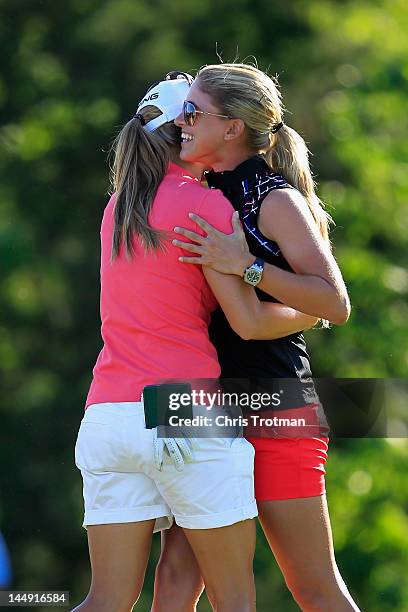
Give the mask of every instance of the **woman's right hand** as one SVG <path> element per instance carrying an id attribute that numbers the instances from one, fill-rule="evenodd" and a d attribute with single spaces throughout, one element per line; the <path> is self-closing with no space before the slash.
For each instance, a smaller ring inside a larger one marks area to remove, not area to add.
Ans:
<path id="1" fill-rule="evenodd" d="M 233 232 L 226 234 L 216 229 L 201 217 L 193 213 L 189 214 L 190 219 L 196 223 L 207 235 L 203 236 L 185 228 L 179 227 L 174 228 L 174 232 L 192 240 L 195 244 L 173 239 L 173 244 L 197 255 L 193 257 L 183 256 L 178 259 L 184 263 L 207 266 L 220 273 L 237 275 L 242 278 L 245 268 L 252 264 L 256 258 L 250 253 L 237 210 L 232 215 L 231 221 Z"/>

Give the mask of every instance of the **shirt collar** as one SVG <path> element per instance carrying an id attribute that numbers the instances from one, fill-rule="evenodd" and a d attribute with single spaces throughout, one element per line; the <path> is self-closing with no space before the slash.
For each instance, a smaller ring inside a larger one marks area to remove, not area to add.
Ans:
<path id="1" fill-rule="evenodd" d="M 218 172 L 210 171 L 205 174 L 208 185 L 212 188 L 220 189 L 228 199 L 233 200 L 237 198 L 241 198 L 247 193 L 253 189 L 258 179 L 262 176 L 270 175 L 272 172 L 264 158 L 260 155 L 255 155 L 238 165 L 234 170 Z"/>

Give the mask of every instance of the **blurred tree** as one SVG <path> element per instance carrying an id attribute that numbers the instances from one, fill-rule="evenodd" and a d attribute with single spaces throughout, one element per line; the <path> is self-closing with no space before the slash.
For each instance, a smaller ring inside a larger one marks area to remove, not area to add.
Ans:
<path id="1" fill-rule="evenodd" d="M 407 65 L 408 41 L 404 33 L 408 24 L 407 3 L 391 0 L 380 2 L 310 2 L 305 9 L 306 19 L 316 34 L 308 78 L 311 90 L 316 94 L 312 115 L 313 127 L 313 149 L 317 154 L 316 164 L 322 179 L 321 192 L 324 199 L 333 206 L 337 227 L 332 234 L 336 253 L 348 283 L 354 308 L 350 323 L 330 336 L 331 351 L 326 350 L 329 331 L 313 339 L 318 370 L 343 376 L 383 376 L 406 377 L 408 370 L 408 303 L 407 237 L 408 233 L 408 152 L 407 137 L 408 123 L 404 101 L 407 92 L 408 70 Z M 300 90 L 298 100 L 303 102 Z"/>

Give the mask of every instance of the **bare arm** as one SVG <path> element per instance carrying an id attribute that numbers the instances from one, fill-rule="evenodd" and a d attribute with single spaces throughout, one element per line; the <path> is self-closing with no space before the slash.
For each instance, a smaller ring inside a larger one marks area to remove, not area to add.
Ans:
<path id="1" fill-rule="evenodd" d="M 234 331 L 244 339 L 274 339 L 286 336 L 309 328 L 316 324 L 317 319 L 304 314 L 281 304 L 262 302 L 258 298 L 253 287 L 244 283 L 236 276 L 222 274 L 203 265 L 203 272 L 213 292 L 225 314 L 230 325 Z"/>
<path id="2" fill-rule="evenodd" d="M 284 256 L 296 274 L 269 265 L 259 286 L 268 293 L 272 292 L 277 299 L 289 304 L 295 308 L 301 308 L 309 314 L 319 315 L 337 324 L 345 323 L 349 317 L 350 305 L 346 288 L 340 271 L 327 243 L 322 238 L 306 202 L 296 190 L 279 190 L 268 195 L 261 207 L 259 225 L 261 232 L 270 239 L 278 243 Z"/>
<path id="3" fill-rule="evenodd" d="M 306 202 L 300 194 L 293 190 L 278 190 L 270 193 L 262 204 L 259 221 L 260 228 L 263 234 L 279 244 L 283 254 L 295 272 L 285 271 L 271 264 L 265 264 L 264 275 L 259 287 L 280 301 L 298 310 L 320 318 L 327 319 L 336 324 L 342 324 L 346 322 L 350 313 L 350 303 L 341 273 L 328 245 L 322 240 Z M 226 235 L 216 230 L 198 216 L 192 215 L 194 221 L 208 233 L 206 238 L 180 228 L 177 232 L 187 236 L 199 244 L 193 245 L 176 241 L 178 245 L 200 255 L 200 257 L 182 257 L 183 262 L 207 265 L 220 272 L 242 276 L 244 269 L 254 261 L 255 257 L 250 254 L 242 229 L 236 216 L 233 217 L 234 234 Z"/>

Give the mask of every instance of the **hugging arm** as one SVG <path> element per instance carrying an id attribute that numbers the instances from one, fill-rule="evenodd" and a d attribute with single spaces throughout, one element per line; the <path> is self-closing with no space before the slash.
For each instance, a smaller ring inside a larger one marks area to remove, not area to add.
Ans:
<path id="1" fill-rule="evenodd" d="M 269 193 L 262 204 L 259 219 L 260 230 L 268 238 L 278 243 L 284 256 L 294 271 L 289 272 L 266 262 L 262 280 L 259 286 L 263 291 L 273 296 L 281 302 L 310 315 L 326 319 L 336 324 L 342 324 L 346 322 L 350 313 L 350 304 L 346 288 L 341 273 L 328 245 L 322 239 L 307 204 L 302 196 L 294 190 L 277 190 Z M 236 212 L 232 220 L 234 232 L 229 235 L 223 234 L 193 213 L 189 216 L 207 233 L 206 237 L 178 227 L 177 232 L 198 243 L 194 245 L 176 240 L 175 244 L 195 254 L 195 257 L 182 257 L 182 262 L 205 265 L 225 274 L 232 274 L 242 277 L 245 268 L 253 263 L 255 258 L 249 251 Z"/>
<path id="2" fill-rule="evenodd" d="M 253 339 L 274 339 L 286 336 L 309 328 L 316 324 L 317 319 L 299 312 L 289 307 L 279 304 L 260 301 L 257 296 L 253 287 L 242 282 L 237 276 L 223 274 L 203 265 L 203 272 L 216 298 L 224 312 L 231 327 L 240 337 L 246 340 Z"/>
<path id="3" fill-rule="evenodd" d="M 347 292 L 340 270 L 330 249 L 329 243 L 323 239 L 306 201 L 300 193 L 294 190 L 285 189 L 269 193 L 262 205 L 259 217 L 259 226 L 262 233 L 280 245 L 282 253 L 294 272 L 288 272 L 274 266 L 269 266 L 259 286 L 263 290 L 274 295 L 278 300 L 300 309 L 309 314 L 319 316 L 336 324 L 346 323 L 350 313 L 350 304 Z"/>

